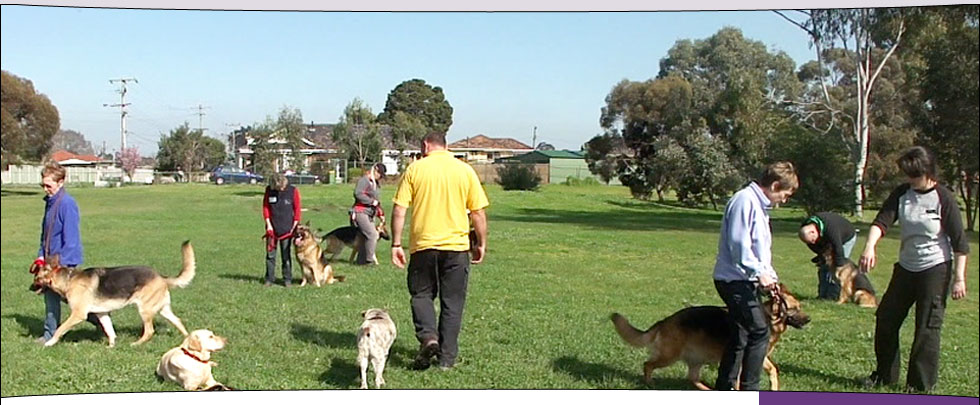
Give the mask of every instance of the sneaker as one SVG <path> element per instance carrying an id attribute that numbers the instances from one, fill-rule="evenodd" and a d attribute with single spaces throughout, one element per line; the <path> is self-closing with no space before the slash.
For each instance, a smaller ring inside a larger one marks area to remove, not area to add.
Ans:
<path id="1" fill-rule="evenodd" d="M 270 281 L 265 281 L 263 285 L 266 287 L 270 287 L 273 283 Z"/>
<path id="2" fill-rule="evenodd" d="M 284 287 L 288 288 L 292 286 L 291 282 L 287 281 L 284 283 Z"/>
<path id="3" fill-rule="evenodd" d="M 428 369 L 431 365 L 431 358 L 438 354 L 440 348 L 438 342 L 433 340 L 426 343 L 422 344 L 413 362 L 412 367 L 413 370 L 423 370 Z"/>
<path id="4" fill-rule="evenodd" d="M 42 336 L 43 337 L 39 337 L 34 340 L 36 344 L 42 344 L 42 345 L 47 342 L 48 339 L 47 339 Z"/>
<path id="5" fill-rule="evenodd" d="M 883 384 L 879 375 L 876 371 L 873 372 L 866 378 L 862 381 L 862 385 L 867 389 L 871 389 L 873 388 L 882 386 Z"/>

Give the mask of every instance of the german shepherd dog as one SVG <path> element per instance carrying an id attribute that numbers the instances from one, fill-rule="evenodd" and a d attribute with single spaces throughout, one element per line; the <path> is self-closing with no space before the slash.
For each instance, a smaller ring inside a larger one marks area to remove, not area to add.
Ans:
<path id="1" fill-rule="evenodd" d="M 837 303 L 842 304 L 850 302 L 856 302 L 860 307 L 869 308 L 876 308 L 878 304 L 875 291 L 867 274 L 860 271 L 856 264 L 848 259 L 845 264 L 834 269 L 836 277 L 840 285 L 840 294 Z M 836 262 L 832 248 L 827 248 L 821 256 L 825 263 L 832 264 Z"/>
<path id="2" fill-rule="evenodd" d="M 302 269 L 303 277 L 300 286 L 311 283 L 318 287 L 324 284 L 332 284 L 336 282 L 341 282 L 345 280 L 345 276 L 334 276 L 334 272 L 332 267 L 326 259 L 315 235 L 307 223 L 306 225 L 297 225 L 294 234 L 293 242 L 296 247 L 296 257 Z"/>
<path id="3" fill-rule="evenodd" d="M 172 311 L 169 289 L 173 287 L 186 287 L 195 276 L 195 257 L 190 241 L 185 241 L 182 246 L 182 269 L 176 278 L 163 277 L 152 268 L 145 266 L 100 267 L 81 270 L 61 267 L 57 256 L 48 259 L 46 264 L 38 269 L 30 289 L 40 294 L 45 289 L 49 289 L 61 295 L 68 303 L 71 313 L 44 345 L 49 346 L 56 344 L 65 333 L 87 317 L 89 313 L 96 313 L 109 342 L 109 347 L 114 347 L 116 337 L 109 314 L 113 311 L 135 303 L 143 322 L 142 336 L 131 345 L 143 344 L 154 335 L 153 317 L 159 313 L 179 330 L 182 335 L 187 336 L 187 331 L 181 321 Z"/>
<path id="4" fill-rule="evenodd" d="M 327 245 L 325 251 L 331 255 L 328 260 L 331 262 L 341 253 L 345 246 L 352 249 L 349 259 L 349 262 L 353 263 L 356 255 L 360 249 L 365 240 L 363 233 L 355 226 L 346 226 L 332 230 L 321 238 Z M 386 240 L 391 240 L 387 231 L 382 216 L 382 221 L 376 227 L 380 238 Z M 373 258 L 374 263 L 379 263 L 376 257 Z"/>
<path id="5" fill-rule="evenodd" d="M 617 313 L 612 314 L 611 319 L 620 337 L 628 344 L 635 347 L 646 347 L 651 355 L 644 365 L 644 381 L 651 384 L 653 370 L 669 366 L 680 359 L 688 365 L 688 378 L 695 387 L 702 390 L 711 390 L 700 379 L 700 371 L 705 364 L 719 364 L 730 335 L 727 307 L 713 306 L 698 306 L 683 309 L 656 323 L 645 331 L 638 330 L 630 324 L 626 318 Z M 790 327 L 801 328 L 810 321 L 809 316 L 800 310 L 800 302 L 780 283 L 778 293 L 763 304 L 765 312 L 769 315 L 771 324 L 769 344 L 763 367 L 769 376 L 771 391 L 779 390 L 778 371 L 771 359 L 771 355 L 782 334 Z"/>

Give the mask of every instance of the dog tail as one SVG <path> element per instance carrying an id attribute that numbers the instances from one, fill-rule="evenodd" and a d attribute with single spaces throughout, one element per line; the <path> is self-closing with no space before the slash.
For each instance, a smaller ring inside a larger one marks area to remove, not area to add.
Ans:
<path id="1" fill-rule="evenodd" d="M 176 278 L 165 278 L 170 287 L 178 287 L 183 288 L 190 284 L 196 273 L 196 262 L 193 248 L 189 240 L 182 243 L 182 269 Z"/>
<path id="2" fill-rule="evenodd" d="M 611 319 L 617 332 L 624 341 L 628 344 L 635 347 L 644 347 L 652 340 L 655 335 L 655 326 L 646 331 L 639 330 L 632 326 L 625 317 L 618 313 L 612 313 Z"/>

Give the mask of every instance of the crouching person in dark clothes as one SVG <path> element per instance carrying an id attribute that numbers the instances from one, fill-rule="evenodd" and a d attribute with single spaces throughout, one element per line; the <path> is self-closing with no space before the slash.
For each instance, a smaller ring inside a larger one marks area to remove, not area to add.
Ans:
<path id="1" fill-rule="evenodd" d="M 266 227 L 266 232 L 265 236 L 267 245 L 265 287 L 273 284 L 275 280 L 275 261 L 276 245 L 278 244 L 281 254 L 284 286 L 289 287 L 292 281 L 291 265 L 292 261 L 291 251 L 293 231 L 301 219 L 301 210 L 300 193 L 295 187 L 289 184 L 285 176 L 277 173 L 270 176 L 265 192 L 262 211 Z"/>
<path id="2" fill-rule="evenodd" d="M 954 194 L 938 182 L 938 168 L 934 156 L 923 147 L 916 146 L 911 148 L 897 160 L 898 166 L 907 177 L 906 183 L 895 189 L 887 198 L 872 224 L 859 265 L 862 271 L 869 271 L 876 266 L 876 245 L 895 221 L 901 222 L 901 241 L 898 260 L 876 313 L 874 344 L 877 365 L 875 371 L 864 381 L 867 386 L 893 384 L 899 381 L 900 363 L 899 331 L 912 305 L 915 304 L 915 327 L 906 380 L 907 387 L 919 391 L 931 391 L 937 383 L 940 357 L 940 338 L 947 298 L 951 294 L 955 301 L 966 297 L 965 273 L 970 246 L 963 230 L 961 214 Z"/>
<path id="3" fill-rule="evenodd" d="M 835 300 L 839 298 L 841 286 L 835 275 L 834 269 L 847 264 L 852 250 L 857 241 L 857 235 L 854 227 L 848 220 L 833 212 L 819 212 L 806 219 L 801 225 L 799 232 L 799 238 L 817 255 L 814 259 L 818 268 L 818 298 Z M 828 248 L 833 250 L 834 263 L 826 263 L 822 255 Z"/>

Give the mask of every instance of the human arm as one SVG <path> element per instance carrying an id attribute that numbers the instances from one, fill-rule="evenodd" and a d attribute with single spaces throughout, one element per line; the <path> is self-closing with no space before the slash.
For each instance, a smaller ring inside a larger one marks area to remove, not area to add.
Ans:
<path id="1" fill-rule="evenodd" d="M 59 209 L 59 222 L 62 228 L 61 232 L 62 242 L 62 249 L 60 253 L 60 263 L 69 266 L 75 266 L 80 265 L 83 261 L 83 251 L 80 228 L 80 216 L 78 207 L 74 200 L 70 200 L 63 203 Z"/>
<path id="2" fill-rule="evenodd" d="M 472 263 L 476 264 L 482 262 L 486 255 L 487 239 L 487 233 L 488 225 L 485 210 L 471 211 L 469 215 L 470 220 L 477 235 L 478 244 L 474 252 L 474 256 L 472 259 Z"/>
<path id="3" fill-rule="evenodd" d="M 300 194 L 298 188 L 294 187 L 293 192 L 293 202 L 294 200 L 293 209 L 293 220 L 290 231 L 291 233 L 301 221 L 302 215 L 301 203 L 301 199 Z"/>
<path id="4" fill-rule="evenodd" d="M 775 276 L 770 264 L 764 262 L 760 256 L 764 249 L 771 249 L 771 237 L 762 233 L 768 229 L 765 223 L 759 223 L 763 218 L 757 217 L 764 214 L 761 207 L 754 206 L 752 201 L 744 195 L 734 198 L 726 210 L 725 219 L 727 225 L 723 227 L 725 234 L 721 236 L 725 242 L 722 248 L 727 250 L 732 261 L 731 265 L 738 268 L 748 280 L 756 279 L 763 288 L 768 288 L 775 284 Z"/>
<path id="5" fill-rule="evenodd" d="M 360 178 L 354 190 L 354 196 L 356 203 L 363 205 L 372 206 L 377 205 L 378 201 L 373 197 L 371 180 L 366 176 Z"/>
<path id="6" fill-rule="evenodd" d="M 270 217 L 269 194 L 269 190 L 267 187 L 263 198 L 262 211 L 263 216 L 266 227 L 266 233 L 274 232 Z"/>
<path id="7" fill-rule="evenodd" d="M 406 257 L 402 245 L 402 234 L 407 208 L 398 204 L 394 204 L 392 208 L 392 232 L 391 236 L 392 244 L 391 253 L 392 263 L 397 267 L 402 269 L 405 268 L 406 262 Z"/>
<path id="8" fill-rule="evenodd" d="M 876 265 L 876 245 L 884 234 L 884 230 L 876 224 L 873 224 L 870 228 L 864 251 L 863 252 L 859 260 L 859 267 L 862 272 L 870 272 Z"/>
<path id="9" fill-rule="evenodd" d="M 941 211 L 942 215 L 941 226 L 943 230 L 949 238 L 950 246 L 954 253 L 954 277 L 951 295 L 956 300 L 961 299 L 967 295 L 965 274 L 969 251 L 969 241 L 965 236 L 961 213 L 954 194 L 944 187 L 937 187 L 940 197 Z"/>

